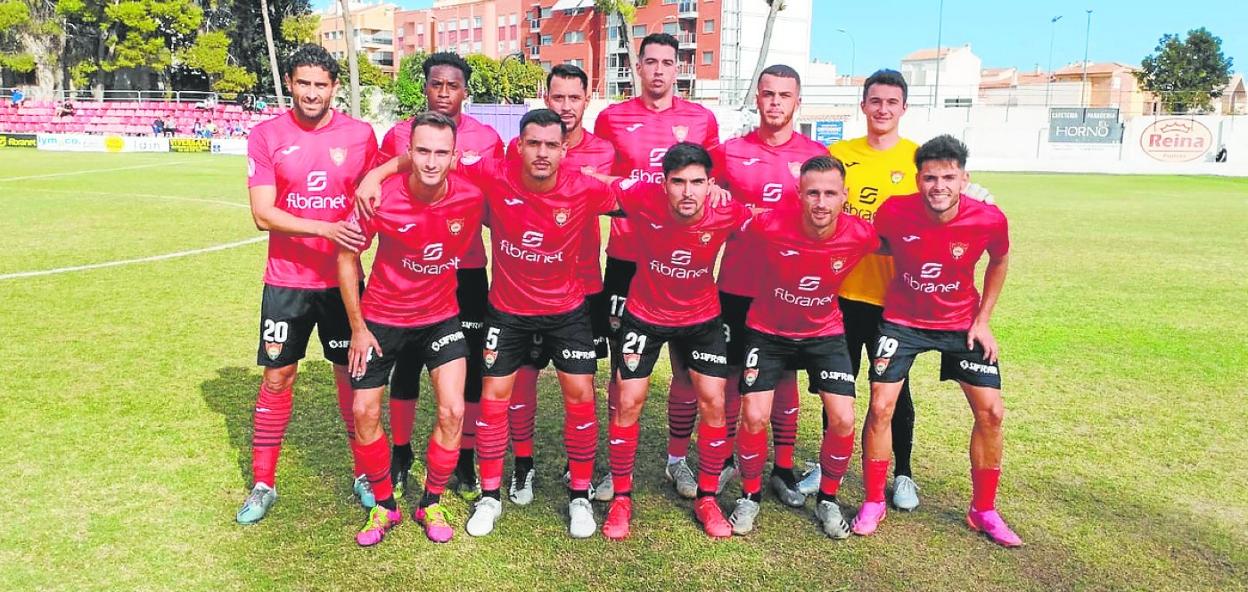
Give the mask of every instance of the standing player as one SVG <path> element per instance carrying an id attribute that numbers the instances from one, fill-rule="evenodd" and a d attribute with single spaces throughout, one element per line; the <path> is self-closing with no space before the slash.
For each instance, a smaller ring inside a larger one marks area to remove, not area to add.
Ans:
<path id="1" fill-rule="evenodd" d="M 500 491 L 504 458 L 509 438 L 509 403 L 517 371 L 531 351 L 535 334 L 551 351 L 565 403 L 564 438 L 571 473 L 569 492 L 570 534 L 575 538 L 590 537 L 597 528 L 588 496 L 598 435 L 593 378 L 597 366 L 588 311 L 577 263 L 586 224 L 596 224 L 598 215 L 617 210 L 618 190 L 573 170 L 559 168 L 565 151 L 566 126 L 558 114 L 545 108 L 528 112 L 520 121 L 519 162 L 470 156 L 461 159 L 458 168 L 483 189 L 487 197 L 492 238 L 492 278 L 484 344 L 484 373 L 478 454 L 483 494 L 467 524 L 468 533 L 477 537 L 490 533 L 502 510 Z"/>
<path id="2" fill-rule="evenodd" d="M 561 64 L 553 67 L 547 77 L 545 105 L 560 116 L 567 129 L 567 150 L 561 165 L 574 171 L 589 167 L 600 173 L 609 173 L 615 157 L 615 150 L 611 144 L 586 131 L 582 124 L 585 109 L 588 103 L 588 76 L 576 65 Z M 517 505 L 527 505 L 533 500 L 533 436 L 536 417 L 538 371 L 548 363 L 550 351 L 539 344 L 518 371 L 511 399 L 509 420 L 515 467 L 508 498 Z M 598 315 L 592 307 L 606 303 L 598 295 L 603 289 L 601 265 L 601 229 L 595 220 L 586 224 L 578 262 L 583 289 L 591 306 L 591 322 L 593 326 L 595 350 L 599 359 L 607 357 L 607 337 L 610 332 L 605 311 Z M 519 162 L 518 139 L 508 147 L 508 158 Z"/>
<path id="3" fill-rule="evenodd" d="M 468 376 L 465 388 L 465 410 L 464 435 L 456 471 L 456 486 L 462 495 L 474 500 L 479 493 L 474 467 L 475 419 L 479 415 L 482 331 L 488 288 L 484 243 L 478 235 L 465 256 L 457 273 L 458 286 L 456 294 L 459 304 L 459 317 L 469 344 Z M 472 153 L 502 158 L 504 152 L 503 143 L 495 130 L 462 112 L 472 68 L 457 54 L 440 51 L 429 56 L 422 64 L 425 81 L 425 93 L 429 109 L 450 117 L 457 125 L 457 150 L 463 154 Z M 400 369 L 390 393 L 391 431 L 395 441 L 392 456 L 392 477 L 401 498 L 413 458 L 410 442 L 419 382 L 418 377 L 408 380 Z M 364 215 L 369 215 L 381 180 L 398 171 L 397 163 L 389 163 L 390 158 L 406 154 L 410 140 L 411 119 L 397 122 L 383 139 L 379 161 L 388 163 L 367 177 L 359 192 Z"/>
<path id="4" fill-rule="evenodd" d="M 716 498 L 722 465 L 731 452 L 724 420 L 724 385 L 728 370 L 727 349 L 713 272 L 721 248 L 731 233 L 750 217 L 749 208 L 737 201 L 714 207 L 707 204 L 712 162 L 709 153 L 698 144 L 680 143 L 670 147 L 663 159 L 663 184 L 635 184 L 625 192 L 621 203 L 633 226 L 639 260 L 647 262 L 633 279 L 629 303 L 621 320 L 621 346 L 612 363 L 619 386 L 618 406 L 609 426 L 609 452 L 614 494 L 602 531 L 608 539 L 620 540 L 628 537 L 632 512 L 632 479 L 640 428 L 639 419 L 649 391 L 651 373 L 665 342 L 687 362 L 702 418 L 698 428 L 699 472 L 695 515 L 707 534 L 718 539 L 732 535 Z"/>
<path id="5" fill-rule="evenodd" d="M 958 381 L 974 414 L 970 451 L 973 497 L 966 521 L 973 530 L 985 532 L 994 542 L 1010 548 L 1023 544 L 994 509 L 1002 456 L 1004 410 L 998 363 L 999 348 L 988 323 L 1006 278 L 1009 243 L 1006 217 L 997 207 L 965 198 L 967 148 L 952 136 L 939 136 L 922 145 L 915 153 L 919 194 L 891 199 L 877 211 L 875 226 L 892 254 L 896 272 L 888 288 L 880 331 L 871 366 L 871 400 L 864 430 L 863 476 L 866 496 L 852 528 L 857 535 L 871 535 L 885 515 L 884 489 L 891 447 L 891 421 L 895 404 L 916 355 L 931 350 L 941 352 L 941 379 Z M 975 266 L 986 251 L 988 256 L 982 301 L 974 285 Z"/>
<path id="6" fill-rule="evenodd" d="M 636 98 L 612 105 L 601 112 L 595 123 L 594 132 L 615 147 L 616 155 L 612 175 L 650 182 L 662 181 L 662 159 L 670 145 L 686 141 L 699 144 L 711 151 L 719 144 L 717 120 L 708 109 L 675 96 L 678 42 L 672 35 L 664 33 L 649 34 L 641 41 L 636 68 L 641 85 Z M 696 497 L 697 482 L 686 460 L 697 411 L 697 397 L 684 366 L 678 357 L 672 357 L 673 376 L 668 399 L 669 438 L 666 476 L 673 481 L 679 494 L 687 498 Z M 618 329 L 632 277 L 636 273 L 637 247 L 628 219 L 612 219 L 603 290 L 599 296 L 603 302 L 594 310 L 607 312 L 612 330 Z M 606 479 L 596 491 L 597 498 L 603 500 L 611 498 L 611 479 Z M 616 388 L 613 380 L 609 388 L 609 407 L 615 407 Z"/>
<path id="7" fill-rule="evenodd" d="M 314 326 L 317 330 L 327 360 L 332 362 L 340 409 L 350 439 L 354 439 L 352 395 L 346 364 L 350 330 L 338 288 L 336 254 L 338 247 L 357 250 L 365 243 L 355 226 L 341 221 L 350 209 L 354 186 L 376 157 L 377 145 L 371 126 L 329 108 L 338 84 L 338 63 L 320 46 L 304 45 L 289 58 L 284 78 L 294 105 L 288 114 L 264 122 L 254 129 L 248 141 L 248 186 L 252 214 L 257 228 L 270 233 L 261 309 L 260 340 L 256 362 L 265 368 L 256 404 L 253 444 L 253 488 L 235 518 L 242 525 L 260 521 L 277 498 L 274 478 L 281 445 L 291 414 L 293 385 Z M 355 490 L 366 508 L 375 504 L 368 482 L 357 468 Z"/>
<path id="8" fill-rule="evenodd" d="M 809 159 L 800 167 L 799 208 L 786 208 L 761 214 L 745 227 L 745 240 L 756 247 L 761 288 L 749 309 L 745 332 L 745 360 L 741 380 L 743 422 L 738 438 L 743 494 L 731 516 L 734 534 L 751 533 L 760 507 L 762 469 L 766 459 L 766 432 L 777 382 L 788 367 L 806 368 L 812 388 L 822 399 L 826 422 L 819 459 L 825 467 L 815 514 L 827 535 L 841 540 L 850 534 L 835 497 L 852 453 L 854 436 L 854 380 L 844 337 L 840 311 L 834 304 L 838 289 L 850 270 L 868 253 L 879 248 L 880 241 L 869 223 L 841 211 L 845 198 L 844 169 L 840 162 L 825 155 Z"/>
<path id="9" fill-rule="evenodd" d="M 355 540 L 362 546 L 376 545 L 401 518 L 390 476 L 390 450 L 380 422 L 381 397 L 397 363 L 408 380 L 418 381 L 420 369 L 427 366 L 437 403 L 437 419 L 428 442 L 424 493 L 414 516 L 424 527 L 429 540 L 446 543 L 454 535 L 446 509 L 438 502 L 457 461 L 462 430 L 467 349 L 454 298 L 456 268 L 479 230 L 484 212 L 484 197 L 479 188 L 460 177 L 447 175 L 455 154 L 455 122 L 443 115 L 429 111 L 413 118 L 410 138 L 411 175 L 392 175 L 382 185 L 382 200 L 371 218 L 358 220 L 368 242 L 377 235 L 378 246 L 366 292 L 359 294 L 359 254 L 353 250 L 339 250 L 338 273 L 352 332 L 349 366 L 355 391 L 354 409 L 358 439 L 353 443 L 354 456 L 369 478 L 378 501 Z"/>
<path id="10" fill-rule="evenodd" d="M 727 140 L 715 153 L 717 177 L 720 185 L 730 189 L 735 198 L 752 207 L 768 209 L 798 206 L 797 179 L 802 164 L 812 157 L 827 154 L 824 146 L 794 131 L 793 118 L 801 102 L 800 74 L 786 65 L 773 65 L 763 70 L 757 82 L 756 105 L 760 115 L 759 128 L 744 137 Z M 727 242 L 719 274 L 720 301 L 729 350 L 729 363 L 732 368 L 727 381 L 725 404 L 730 446 L 734 443 L 741 402 L 738 386 L 744 355 L 743 343 L 747 311 L 755 294 L 758 265 L 747 256 L 754 250 L 737 236 Z M 794 507 L 805 504 L 805 495 L 798 491 L 793 468 L 793 452 L 797 432 L 799 400 L 795 373 L 785 370 L 776 387 L 776 398 L 771 421 L 774 432 L 775 462 L 770 482 L 781 502 Z M 734 471 L 726 467 L 720 485 L 725 487 Z"/>

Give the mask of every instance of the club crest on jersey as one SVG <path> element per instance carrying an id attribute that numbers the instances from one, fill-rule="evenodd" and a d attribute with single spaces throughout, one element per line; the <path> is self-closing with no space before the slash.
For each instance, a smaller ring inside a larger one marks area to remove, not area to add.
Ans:
<path id="1" fill-rule="evenodd" d="M 757 379 L 759 374 L 759 368 L 745 368 L 743 372 L 743 378 L 747 386 L 752 386 Z"/>
<path id="2" fill-rule="evenodd" d="M 702 232 L 699 238 L 699 240 L 702 245 L 708 245 L 712 238 L 712 234 L 709 232 Z"/>
<path id="3" fill-rule="evenodd" d="M 967 243 L 961 242 L 956 243 L 951 243 L 950 248 L 950 252 L 955 260 L 961 259 L 965 254 L 969 246 Z"/>
<path id="4" fill-rule="evenodd" d="M 331 159 L 337 166 L 341 166 L 346 160 L 348 152 L 346 148 L 329 148 L 329 154 Z"/>
<path id="5" fill-rule="evenodd" d="M 672 126 L 672 131 L 673 135 L 678 143 L 685 141 L 688 135 L 689 130 L 688 126 L 678 125 L 676 126 Z"/>
<path id="6" fill-rule="evenodd" d="M 836 273 L 840 273 L 843 269 L 845 265 L 845 259 L 838 258 L 831 261 L 831 269 Z"/>
<path id="7" fill-rule="evenodd" d="M 904 173 L 901 171 L 892 171 L 890 179 L 893 184 L 897 184 L 901 183 L 904 178 Z"/>
<path id="8" fill-rule="evenodd" d="M 554 210 L 554 220 L 557 225 L 562 227 L 570 220 L 571 212 L 570 208 L 559 208 Z"/>
<path id="9" fill-rule="evenodd" d="M 802 162 L 799 161 L 787 162 L 787 164 L 790 172 L 794 178 L 800 177 L 800 173 Z"/>
<path id="10" fill-rule="evenodd" d="M 877 375 L 882 375 L 888 367 L 890 360 L 889 358 L 878 358 L 874 361 L 873 368 Z"/>
<path id="11" fill-rule="evenodd" d="M 264 347 L 265 352 L 270 360 L 276 360 L 281 354 L 283 347 L 283 343 L 269 342 L 265 342 Z"/>
<path id="12" fill-rule="evenodd" d="M 462 232 L 465 222 L 464 218 L 455 218 L 453 219 L 447 219 L 447 225 L 448 231 L 453 235 L 458 236 Z"/>
<path id="13" fill-rule="evenodd" d="M 485 349 L 483 353 L 483 359 L 484 363 L 487 368 L 492 368 L 497 359 L 498 355 L 498 351 L 491 349 Z"/>
<path id="14" fill-rule="evenodd" d="M 639 365 L 641 356 L 638 354 L 634 353 L 632 354 L 624 354 L 623 359 L 626 367 L 631 371 L 635 371 Z"/>

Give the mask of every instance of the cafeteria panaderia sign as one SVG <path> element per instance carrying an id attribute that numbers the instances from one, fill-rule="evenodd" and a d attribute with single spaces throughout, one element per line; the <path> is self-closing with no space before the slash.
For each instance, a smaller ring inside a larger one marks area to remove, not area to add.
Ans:
<path id="1" fill-rule="evenodd" d="M 1119 120 L 1119 110 L 1115 108 L 1050 108 L 1049 142 L 1060 143 L 1088 143 L 1121 144 L 1123 135 L 1123 127 Z"/>

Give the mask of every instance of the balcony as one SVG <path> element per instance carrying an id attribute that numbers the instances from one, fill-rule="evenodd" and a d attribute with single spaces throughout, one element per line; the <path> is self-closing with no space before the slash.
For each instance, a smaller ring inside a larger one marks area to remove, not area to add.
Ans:
<path id="1" fill-rule="evenodd" d="M 692 50 L 697 48 L 696 36 L 693 32 L 683 31 L 676 34 L 679 45 L 679 49 L 684 50 Z"/>
<path id="2" fill-rule="evenodd" d="M 696 19 L 698 15 L 696 0 L 681 0 L 678 4 L 678 19 Z"/>
<path id="3" fill-rule="evenodd" d="M 537 19 L 529 19 L 529 27 L 531 32 L 535 32 L 540 31 L 541 27 L 541 21 Z"/>
<path id="4" fill-rule="evenodd" d="M 629 68 L 624 67 L 607 68 L 607 79 L 612 82 L 632 82 L 632 76 Z"/>
<path id="5" fill-rule="evenodd" d="M 540 58 L 540 47 L 536 45 L 532 45 L 529 49 L 529 57 L 535 59 Z"/>
<path id="6" fill-rule="evenodd" d="M 608 40 L 607 45 L 607 49 L 608 53 L 630 53 L 628 46 L 624 44 L 623 40 L 617 37 L 616 39 Z"/>
<path id="7" fill-rule="evenodd" d="M 680 63 L 677 67 L 677 80 L 692 80 L 696 78 L 696 67 L 692 64 Z"/>

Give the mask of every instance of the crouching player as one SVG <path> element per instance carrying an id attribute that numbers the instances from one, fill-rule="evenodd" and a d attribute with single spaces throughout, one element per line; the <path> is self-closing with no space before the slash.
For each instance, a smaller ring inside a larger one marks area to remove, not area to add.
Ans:
<path id="1" fill-rule="evenodd" d="M 382 183 L 382 201 L 371 219 L 358 221 L 367 240 L 377 235 L 378 246 L 367 288 L 362 297 L 358 291 L 358 254 L 341 249 L 338 261 L 339 278 L 350 286 L 341 290 L 353 333 L 348 365 L 354 390 L 356 437 L 352 451 L 371 484 L 378 501 L 355 540 L 364 547 L 376 544 L 402 519 L 393 492 L 389 443 L 380 423 L 381 397 L 397 363 L 410 379 L 416 379 L 422 366 L 428 368 L 437 404 L 437 419 L 428 443 L 425 489 L 414 518 L 424 526 L 428 538 L 436 543 L 449 541 L 453 533 L 446 510 L 438 503 L 457 462 L 463 426 L 467 347 L 458 317 L 456 294 L 456 269 L 480 227 L 484 211 L 484 196 L 476 186 L 448 172 L 455 152 L 456 124 L 446 116 L 430 112 L 413 118 L 409 154 L 413 163 L 410 175 L 392 175 Z"/>
<path id="2" fill-rule="evenodd" d="M 941 353 L 941 379 L 958 381 L 975 416 L 969 445 L 973 494 L 967 521 L 972 530 L 985 532 L 994 542 L 1007 547 L 1022 546 L 1022 540 L 1008 527 L 994 508 L 1002 456 L 1002 421 L 1004 412 L 998 363 L 998 346 L 988 324 L 1006 277 L 1009 243 L 1006 218 L 998 207 L 965 198 L 967 149 L 959 140 L 945 134 L 923 144 L 915 153 L 919 194 L 889 199 L 876 213 L 875 227 L 894 258 L 895 273 L 886 293 L 883 317 L 871 367 L 871 401 L 864 431 L 863 473 L 866 497 L 852 528 L 857 535 L 871 535 L 886 514 L 884 490 L 891 449 L 891 417 L 907 374 L 917 354 L 934 350 Z M 984 277 L 982 300 L 973 283 L 976 264 L 986 250 L 989 258 Z"/>
<path id="3" fill-rule="evenodd" d="M 837 292 L 846 275 L 865 255 L 879 248 L 880 241 L 869 223 L 841 211 L 845 200 L 845 169 L 841 162 L 829 156 L 817 156 L 802 163 L 798 189 L 799 208 L 787 208 L 761 213 L 745 226 L 743 240 L 757 247 L 759 289 L 746 318 L 744 365 L 739 385 L 742 396 L 742 424 L 737 441 L 743 493 L 730 518 L 735 535 L 751 533 L 760 508 L 762 474 L 767 455 L 767 430 L 776 387 L 787 367 L 807 368 L 811 387 L 822 399 L 826 421 L 820 455 L 822 474 L 815 514 L 827 536 L 844 540 L 850 534 L 835 497 L 852 455 L 854 436 L 854 380 L 840 309 L 836 304 Z"/>

